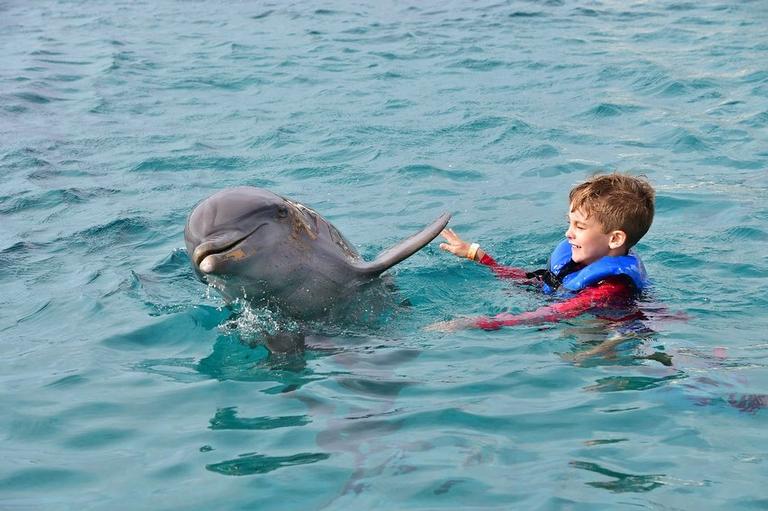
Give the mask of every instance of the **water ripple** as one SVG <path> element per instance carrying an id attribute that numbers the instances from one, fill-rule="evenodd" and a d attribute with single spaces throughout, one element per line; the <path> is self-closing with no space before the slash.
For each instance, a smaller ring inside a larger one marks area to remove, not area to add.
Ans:
<path id="1" fill-rule="evenodd" d="M 185 171 L 202 169 L 223 170 L 233 170 L 247 167 L 247 161 L 236 157 L 214 157 L 192 156 L 180 156 L 176 157 L 158 157 L 145 160 L 133 167 L 132 171 L 136 172 L 179 171 Z"/>
<path id="2" fill-rule="evenodd" d="M 482 173 L 476 171 L 468 170 L 450 169 L 452 168 L 445 169 L 436 167 L 429 165 L 421 164 L 423 165 L 410 165 L 397 170 L 398 173 L 419 179 L 424 179 L 440 177 L 462 182 L 466 181 L 479 180 L 484 177 Z"/>
<path id="3" fill-rule="evenodd" d="M 7 476 L 0 480 L 0 489 L 9 493 L 27 489 L 34 489 L 36 490 L 45 489 L 49 491 L 59 489 L 64 489 L 70 486 L 86 484 L 94 479 L 84 471 L 80 471 L 57 468 L 38 467 L 13 471 Z"/>
<path id="4" fill-rule="evenodd" d="M 598 119 L 605 118 L 618 117 L 626 114 L 630 114 L 645 110 L 641 107 L 636 105 L 625 105 L 610 103 L 602 103 L 595 106 L 584 113 L 584 116 Z"/>
<path id="5" fill-rule="evenodd" d="M 229 476 L 241 476 L 257 474 L 265 474 L 281 468 L 298 465 L 313 464 L 330 458 L 330 454 L 324 453 L 303 453 L 287 456 L 270 456 L 254 453 L 248 453 L 237 456 L 237 458 L 212 464 L 206 465 L 206 469 L 210 471 Z"/>
<path id="6" fill-rule="evenodd" d="M 215 415 L 210 421 L 210 429 L 215 430 L 266 430 L 279 428 L 303 426 L 311 422 L 308 416 L 258 417 L 246 418 L 238 416 L 236 407 L 231 407 L 217 410 Z"/>

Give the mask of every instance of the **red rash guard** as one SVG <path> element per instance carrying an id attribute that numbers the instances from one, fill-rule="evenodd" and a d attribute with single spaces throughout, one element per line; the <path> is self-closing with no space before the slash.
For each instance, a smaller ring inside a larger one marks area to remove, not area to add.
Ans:
<path id="1" fill-rule="evenodd" d="M 619 276 L 607 278 L 592 286 L 585 288 L 569 299 L 531 311 L 518 314 L 502 313 L 492 317 L 479 317 L 474 320 L 474 326 L 487 330 L 495 330 L 505 326 L 554 322 L 575 317 L 593 309 L 607 308 L 626 307 L 634 295 L 634 288 L 627 278 Z M 498 277 L 508 279 L 516 280 L 526 284 L 534 284 L 539 281 L 534 278 L 529 278 L 526 271 L 520 268 L 506 267 L 499 264 L 486 253 L 479 262 L 490 267 Z"/>

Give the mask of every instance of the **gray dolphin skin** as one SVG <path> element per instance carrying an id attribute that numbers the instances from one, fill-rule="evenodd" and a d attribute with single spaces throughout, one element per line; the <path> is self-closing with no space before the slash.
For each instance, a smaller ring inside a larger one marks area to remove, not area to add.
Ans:
<path id="1" fill-rule="evenodd" d="M 341 299 L 354 293 L 358 287 L 415 253 L 435 238 L 450 220 L 450 214 L 444 213 L 424 229 L 383 252 L 371 262 L 364 261 L 356 250 L 333 225 L 312 209 L 261 188 L 251 187 L 239 187 L 221 190 L 199 203 L 189 215 L 185 229 L 185 243 L 193 267 L 198 276 L 218 289 L 228 301 L 242 296 L 251 301 L 274 304 L 298 319 L 314 319 L 326 313 Z"/>

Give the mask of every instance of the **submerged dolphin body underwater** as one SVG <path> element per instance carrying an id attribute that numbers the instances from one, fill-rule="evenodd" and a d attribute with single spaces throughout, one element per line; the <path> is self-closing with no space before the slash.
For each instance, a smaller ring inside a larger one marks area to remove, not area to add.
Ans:
<path id="1" fill-rule="evenodd" d="M 227 301 L 243 298 L 256 305 L 276 306 L 281 312 L 300 320 L 322 319 L 389 268 L 417 252 L 436 237 L 450 220 L 450 214 L 445 213 L 419 232 L 383 252 L 371 262 L 367 262 L 335 227 L 312 209 L 261 188 L 251 187 L 237 187 L 220 191 L 199 203 L 189 215 L 185 229 L 185 244 L 193 267 L 198 277 L 218 289 Z"/>

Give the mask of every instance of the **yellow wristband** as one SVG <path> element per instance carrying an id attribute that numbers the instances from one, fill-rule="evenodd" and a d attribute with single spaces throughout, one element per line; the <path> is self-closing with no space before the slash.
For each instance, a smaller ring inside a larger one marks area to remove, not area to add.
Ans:
<path id="1" fill-rule="evenodd" d="M 469 248 L 467 254 L 467 258 L 474 261 L 478 250 L 480 248 L 478 243 L 472 243 Z"/>

